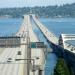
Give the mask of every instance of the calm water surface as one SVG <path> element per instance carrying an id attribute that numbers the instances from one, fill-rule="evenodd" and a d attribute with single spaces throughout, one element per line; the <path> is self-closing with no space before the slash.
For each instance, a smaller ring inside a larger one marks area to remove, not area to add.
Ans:
<path id="1" fill-rule="evenodd" d="M 3 19 L 5 18 L 1 19 L 0 20 L 0 36 L 12 35 L 16 33 L 19 29 L 22 22 L 22 19 L 21 18 L 17 19 L 18 18 L 12 19 L 13 18 L 7 19 Z"/>

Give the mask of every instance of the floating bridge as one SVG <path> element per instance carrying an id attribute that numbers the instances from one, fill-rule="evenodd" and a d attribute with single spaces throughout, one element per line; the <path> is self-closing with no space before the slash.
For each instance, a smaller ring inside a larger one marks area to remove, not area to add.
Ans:
<path id="1" fill-rule="evenodd" d="M 75 46 L 68 43 L 65 43 L 65 41 L 67 41 L 67 40 L 75 40 L 75 34 L 63 34 L 61 35 L 61 38 L 57 38 L 56 35 L 53 33 L 46 28 L 45 25 L 42 24 L 39 20 L 39 19 L 37 19 L 35 15 L 32 15 L 32 17 L 37 26 L 37 25 L 48 41 L 50 41 L 52 43 L 57 45 L 59 45 L 59 43 L 60 41 L 63 42 L 64 47 L 63 48 L 68 50 L 71 51 L 71 49 L 75 48 Z M 61 40 L 58 39 L 61 39 Z M 62 41 L 61 40 L 62 40 Z"/>
<path id="2" fill-rule="evenodd" d="M 24 19 L 22 24 L 18 32 L 12 37 L 13 36 L 7 37 L 0 37 L 0 75 L 44 75 L 45 61 L 45 52 L 44 43 L 39 41 L 36 36 L 34 32 L 33 31 L 32 25 L 31 23 L 30 16 L 28 15 L 24 15 Z M 32 46 L 36 46 L 35 48 Z M 42 46 L 39 46 L 40 45 Z"/>

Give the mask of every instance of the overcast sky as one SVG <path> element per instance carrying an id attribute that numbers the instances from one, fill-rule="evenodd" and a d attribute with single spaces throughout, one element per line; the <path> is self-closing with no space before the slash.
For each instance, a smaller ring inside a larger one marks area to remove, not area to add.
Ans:
<path id="1" fill-rule="evenodd" d="M 55 5 L 62 5 L 67 3 L 72 4 L 70 3 L 75 3 L 75 0 L 0 0 L 0 8 L 11 7 L 23 7 L 27 6 L 25 7 L 30 6 L 28 7 L 35 6 L 42 6 Z"/>

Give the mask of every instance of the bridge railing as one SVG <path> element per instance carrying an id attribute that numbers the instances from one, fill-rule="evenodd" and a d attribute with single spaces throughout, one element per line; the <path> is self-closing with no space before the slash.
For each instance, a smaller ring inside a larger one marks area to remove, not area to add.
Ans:
<path id="1" fill-rule="evenodd" d="M 43 25 L 33 14 L 32 16 L 34 21 L 39 28 L 49 41 L 54 42 L 52 43 L 58 44 L 58 39 L 55 35 L 55 34 L 48 30 L 45 26 L 46 25 Z"/>

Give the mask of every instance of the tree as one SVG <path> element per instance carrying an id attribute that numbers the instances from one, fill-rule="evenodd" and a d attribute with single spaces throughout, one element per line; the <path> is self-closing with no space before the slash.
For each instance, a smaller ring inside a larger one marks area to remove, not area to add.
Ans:
<path id="1" fill-rule="evenodd" d="M 56 66 L 54 70 L 54 75 L 72 75 L 70 70 L 69 69 L 69 68 L 66 63 L 64 59 L 63 58 L 59 58 L 57 62 Z"/>

